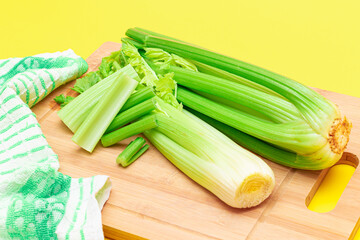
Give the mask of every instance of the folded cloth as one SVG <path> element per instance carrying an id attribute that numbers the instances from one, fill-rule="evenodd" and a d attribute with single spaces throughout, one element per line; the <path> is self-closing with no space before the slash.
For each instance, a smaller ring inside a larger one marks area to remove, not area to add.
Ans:
<path id="1" fill-rule="evenodd" d="M 5 85 L 12 88 L 29 107 L 33 107 L 38 102 L 48 95 L 52 91 L 61 85 L 81 76 L 81 75 L 87 71 L 88 65 L 82 58 L 76 55 L 71 49 L 61 52 L 40 54 L 23 58 L 13 58 L 2 60 L 0 60 L 0 86 Z"/>
<path id="2" fill-rule="evenodd" d="M 58 86 L 83 74 L 87 68 L 87 63 L 70 50 L 63 53 L 46 54 L 20 59 L 0 60 L 0 216 L 0 239 L 104 239 L 101 221 L 101 210 L 110 193 L 111 184 L 107 176 L 99 176 L 75 179 L 58 172 L 59 165 L 58 157 L 52 150 L 41 131 L 39 124 L 28 106 L 32 106 L 43 98 Z"/>

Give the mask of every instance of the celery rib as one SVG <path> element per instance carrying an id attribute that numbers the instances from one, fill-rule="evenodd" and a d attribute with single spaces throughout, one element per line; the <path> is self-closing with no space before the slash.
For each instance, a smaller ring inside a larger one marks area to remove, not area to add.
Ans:
<path id="1" fill-rule="evenodd" d="M 113 131 L 136 119 L 141 117 L 149 113 L 154 110 L 155 110 L 155 106 L 152 98 L 147 100 L 125 111 L 121 111 L 121 113 L 116 116 L 107 129 L 105 133 L 108 133 Z"/>
<path id="2" fill-rule="evenodd" d="M 130 124 L 115 131 L 109 133 L 105 135 L 101 138 L 102 146 L 107 147 L 113 145 L 120 141 L 132 136 L 139 134 L 147 130 L 157 127 L 157 124 L 156 117 L 152 115 L 148 116 L 147 116 L 142 119 Z"/>
<path id="3" fill-rule="evenodd" d="M 91 111 L 94 107 L 108 90 L 118 76 L 123 73 L 136 80 L 140 80 L 135 70 L 129 65 L 118 71 L 106 78 L 102 80 L 78 96 L 63 108 L 59 111 L 57 113 L 60 118 L 64 123 L 72 132 L 76 132 L 77 130 L 87 117 Z"/>
<path id="4" fill-rule="evenodd" d="M 210 100 L 191 92 L 191 91 L 178 87 L 178 98 L 184 105 L 224 123 L 248 134 L 286 149 L 303 153 L 310 153 L 315 151 L 326 143 L 325 139 L 319 137 L 319 135 L 315 134 L 310 127 L 305 122 L 301 122 L 301 120 L 290 123 L 276 124 L 255 117 L 222 104 Z"/>
<path id="5" fill-rule="evenodd" d="M 118 75 L 110 89 L 104 98 L 101 99 L 92 110 L 89 115 L 81 125 L 74 135 L 72 140 L 87 151 L 92 152 L 98 142 L 111 122 L 139 83 L 126 75 L 122 73 L 123 74 Z"/>
<path id="6" fill-rule="evenodd" d="M 236 144 L 217 130 L 208 125 L 200 119 L 196 120 L 186 114 L 159 100 L 158 102 L 159 110 L 156 114 L 158 121 L 158 128 L 143 132 L 145 135 L 157 149 L 177 167 L 195 181 L 209 190 L 229 205 L 235 207 L 249 207 L 257 205 L 267 197 L 272 190 L 274 182 L 272 171 L 262 160 Z M 255 185 L 259 186 L 255 189 L 245 185 Z M 249 188 L 254 190 L 249 193 Z"/>
<path id="7" fill-rule="evenodd" d="M 121 112 L 123 112 L 151 98 L 155 96 L 154 92 L 149 88 L 148 87 L 144 87 L 131 95 L 130 97 L 121 109 L 120 113 Z"/>

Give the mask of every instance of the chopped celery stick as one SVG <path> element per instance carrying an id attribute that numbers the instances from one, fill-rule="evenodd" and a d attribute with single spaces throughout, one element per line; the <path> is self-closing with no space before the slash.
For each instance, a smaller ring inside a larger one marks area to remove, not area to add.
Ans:
<path id="1" fill-rule="evenodd" d="M 122 112 L 142 102 L 155 96 L 154 92 L 149 88 L 148 87 L 144 87 L 131 95 L 131 96 L 124 105 L 121 110 L 121 112 Z M 128 66 L 130 66 L 129 64 Z M 139 86 L 141 86 L 140 84 Z"/>
<path id="2" fill-rule="evenodd" d="M 129 65 L 123 68 L 106 78 L 102 80 L 84 92 L 73 100 L 63 108 L 59 111 L 57 113 L 60 118 L 64 123 L 72 132 L 76 132 L 77 130 L 87 117 L 91 111 L 98 102 L 109 89 L 109 88 L 117 77 L 122 73 L 126 74 L 130 77 L 136 80 L 140 80 L 135 70 Z"/>
<path id="3" fill-rule="evenodd" d="M 154 110 L 155 110 L 155 105 L 152 98 L 147 100 L 127 110 L 122 112 L 116 116 L 107 129 L 105 133 L 108 133 L 113 131 L 136 119 L 141 117 L 149 113 Z"/>
<path id="4" fill-rule="evenodd" d="M 151 129 L 157 127 L 157 122 L 155 116 L 151 115 L 124 127 L 112 132 L 105 135 L 101 138 L 101 141 L 104 147 L 107 147 L 113 145 L 122 140 L 135 135 Z"/>
<path id="5" fill-rule="evenodd" d="M 126 167 L 136 160 L 139 157 L 147 150 L 149 146 L 148 145 L 142 146 L 144 145 L 146 141 L 142 137 L 138 137 L 133 141 L 125 148 L 123 152 L 121 152 L 116 161 L 118 165 L 119 164 L 120 164 L 124 167 Z"/>
<path id="6" fill-rule="evenodd" d="M 149 145 L 147 144 L 143 146 L 130 160 L 129 163 L 130 164 L 140 157 L 142 154 L 146 152 L 149 147 Z"/>
<path id="7" fill-rule="evenodd" d="M 87 151 L 92 152 L 98 142 L 111 122 L 139 83 L 122 72 L 114 81 L 113 85 L 109 88 L 108 92 L 98 103 L 91 111 L 89 115 L 81 125 L 74 135 L 72 140 Z"/>

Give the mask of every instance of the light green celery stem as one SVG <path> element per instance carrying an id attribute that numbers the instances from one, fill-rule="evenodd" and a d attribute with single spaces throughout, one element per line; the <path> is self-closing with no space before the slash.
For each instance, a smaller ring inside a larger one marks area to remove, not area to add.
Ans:
<path id="1" fill-rule="evenodd" d="M 241 84 L 207 74 L 192 71 L 171 66 L 169 71 L 174 72 L 174 80 L 179 84 L 189 88 L 215 95 L 240 104 L 262 113 L 277 122 L 285 122 L 293 120 L 300 119 L 301 117 L 298 111 L 292 104 L 285 100 Z"/>
<path id="2" fill-rule="evenodd" d="M 267 121 L 250 115 L 225 105 L 212 101 L 183 88 L 179 87 L 178 90 L 178 100 L 186 106 L 226 124 L 246 133 L 270 143 L 295 152 L 305 154 L 314 152 L 326 144 L 326 139 L 315 133 L 308 124 L 301 120 L 298 120 L 287 123 L 272 123 Z"/>
<path id="3" fill-rule="evenodd" d="M 283 97 L 270 89 L 254 82 L 242 77 L 236 75 L 218 68 L 209 65 L 196 61 L 193 60 L 189 62 L 191 62 L 196 66 L 199 71 L 200 72 L 204 73 L 218 77 L 232 81 L 252 88 L 272 95 L 280 97 L 284 99 Z"/>
<path id="4" fill-rule="evenodd" d="M 102 137 L 101 140 L 103 146 L 106 147 L 113 145 L 120 141 L 132 136 L 139 134 L 147 130 L 157 127 L 157 121 L 155 116 L 151 115 L 144 117 L 144 118 L 126 126 L 117 130 L 107 134 Z"/>
<path id="5" fill-rule="evenodd" d="M 118 165 L 119 164 L 120 164 L 124 167 L 125 167 L 131 164 L 133 162 L 130 162 L 130 161 L 135 154 L 140 150 L 145 143 L 146 141 L 142 137 L 138 137 L 133 141 L 131 141 L 129 145 L 120 153 L 116 161 Z"/>
<path id="6" fill-rule="evenodd" d="M 325 137 L 330 126 L 334 118 L 338 113 L 334 105 L 322 96 L 311 89 L 297 82 L 272 72 L 248 63 L 229 57 L 201 48 L 183 42 L 175 41 L 170 39 L 157 37 L 141 31 L 137 31 L 135 35 L 129 30 L 126 35 L 142 43 L 147 47 L 161 48 L 164 50 L 192 60 L 198 61 L 224 70 L 253 81 L 270 89 L 283 96 L 296 106 L 308 123 L 316 131 Z"/>
<path id="7" fill-rule="evenodd" d="M 60 118 L 64 123 L 72 132 L 76 132 L 77 130 L 87 117 L 93 108 L 109 89 L 109 88 L 117 77 L 118 76 L 123 73 L 136 80 L 140 81 L 140 80 L 136 72 L 131 65 L 127 65 L 127 66 L 118 71 L 106 78 L 102 80 L 78 96 L 68 104 L 59 111 L 57 113 Z"/>
<path id="8" fill-rule="evenodd" d="M 116 116 L 107 129 L 105 133 L 108 133 L 113 131 L 136 119 L 141 117 L 149 113 L 154 110 L 155 110 L 155 106 L 152 98 L 145 101 L 125 111 L 121 111 L 121 113 Z"/>
<path id="9" fill-rule="evenodd" d="M 198 156 L 177 143 L 173 140 L 157 130 L 153 129 L 154 130 L 145 131 L 144 134 L 157 149 L 170 161 L 183 172 L 196 182 L 207 189 L 212 188 L 221 190 L 223 187 L 219 181 L 223 179 L 219 177 L 217 181 L 216 175 L 221 175 L 220 173 L 221 169 L 219 168 L 211 161 L 206 160 Z"/>
<path id="10" fill-rule="evenodd" d="M 155 96 L 154 92 L 149 88 L 148 87 L 144 87 L 131 95 L 130 97 L 127 101 L 122 108 L 120 112 L 123 112 L 145 101 Z"/>
<path id="11" fill-rule="evenodd" d="M 72 140 L 87 151 L 92 152 L 99 140 L 114 118 L 131 94 L 135 89 L 138 83 L 137 81 L 122 73 L 115 80 L 113 85 L 109 88 L 108 92 L 96 105 L 92 110 L 86 119 L 81 125 L 74 135 Z"/>
<path id="12" fill-rule="evenodd" d="M 324 162 L 320 161 L 315 161 L 309 157 L 299 155 L 295 153 L 284 150 L 276 147 L 268 143 L 257 138 L 251 136 L 234 128 L 220 122 L 203 114 L 193 110 L 194 109 L 186 109 L 193 114 L 217 129 L 234 141 L 249 150 L 255 153 L 260 155 L 265 158 L 282 165 L 295 168 L 309 170 L 319 170 L 324 169 Z"/>

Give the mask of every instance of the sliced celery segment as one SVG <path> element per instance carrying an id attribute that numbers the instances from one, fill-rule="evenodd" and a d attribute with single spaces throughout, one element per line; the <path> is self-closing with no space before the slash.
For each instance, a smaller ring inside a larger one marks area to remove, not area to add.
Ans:
<path id="1" fill-rule="evenodd" d="M 122 166 L 122 167 L 126 167 L 130 165 L 131 164 L 143 154 L 149 147 L 149 145 L 147 145 L 143 146 L 146 142 L 144 138 L 140 137 L 137 137 L 136 139 L 131 142 L 130 143 L 119 155 L 117 158 L 116 162 Z"/>
<path id="2" fill-rule="evenodd" d="M 138 75 L 131 65 L 127 65 L 127 66 L 123 68 L 106 78 L 102 80 L 78 96 L 63 108 L 59 111 L 57 113 L 60 118 L 64 123 L 72 132 L 76 132 L 77 130 L 87 117 L 91 111 L 94 107 L 109 89 L 117 77 L 123 73 L 134 79 L 138 81 L 140 80 Z"/>
<path id="3" fill-rule="evenodd" d="M 138 84 L 138 82 L 127 75 L 122 73 L 116 75 L 113 83 L 110 87 L 107 94 L 100 100 L 90 112 L 88 116 L 75 133 L 72 140 L 87 151 L 92 152 L 98 142 L 116 115 L 118 113 Z"/>

